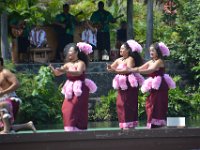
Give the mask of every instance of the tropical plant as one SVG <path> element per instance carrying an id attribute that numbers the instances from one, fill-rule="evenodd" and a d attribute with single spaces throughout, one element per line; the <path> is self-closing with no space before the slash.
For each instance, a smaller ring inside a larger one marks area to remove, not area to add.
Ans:
<path id="1" fill-rule="evenodd" d="M 96 103 L 92 117 L 93 120 L 96 121 L 115 121 L 117 120 L 116 105 L 116 100 L 117 92 L 114 90 L 110 90 L 107 95 L 108 96 L 101 96 L 101 98 L 100 102 Z"/>
<path id="2" fill-rule="evenodd" d="M 52 124 L 61 123 L 62 118 L 61 115 L 61 108 L 62 96 L 60 92 L 60 86 L 56 85 L 53 79 L 53 76 L 49 67 L 46 67 L 42 66 L 39 71 L 37 76 L 32 73 L 33 72 L 29 72 L 23 73 L 24 72 L 17 73 L 17 76 L 20 82 L 20 87 L 17 91 L 17 95 L 21 98 L 23 102 L 21 105 L 20 109 L 20 113 L 18 119 L 19 122 L 24 122 L 30 120 L 34 121 L 37 124 Z"/>
<path id="3" fill-rule="evenodd" d="M 198 66 L 200 61 L 200 52 L 199 54 L 200 48 L 200 42 L 199 44 L 200 38 L 200 31 L 199 33 L 200 24 L 199 11 L 200 7 L 199 2 L 200 4 L 200 0 L 192 0 L 188 1 L 184 0 L 179 0 L 178 15 L 176 21 L 176 26 L 174 27 L 173 36 L 176 38 L 171 38 L 171 42 L 169 41 L 171 45 L 172 58 L 185 64 L 186 68 L 190 69 L 189 70 L 188 74 L 190 74 L 190 79 L 194 79 L 194 75 L 199 75 L 200 71 L 197 70 L 196 66 Z M 191 69 L 195 66 L 195 74 L 193 73 Z M 198 82 L 194 82 L 192 83 L 196 83 Z"/>

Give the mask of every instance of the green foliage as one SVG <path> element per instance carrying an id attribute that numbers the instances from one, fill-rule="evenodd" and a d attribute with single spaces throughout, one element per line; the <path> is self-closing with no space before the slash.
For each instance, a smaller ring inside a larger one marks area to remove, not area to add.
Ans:
<path id="1" fill-rule="evenodd" d="M 146 116 L 145 105 L 146 99 L 148 95 L 143 93 L 140 91 L 139 90 L 138 103 L 138 115 L 140 119 L 142 119 L 146 118 Z"/>
<path id="2" fill-rule="evenodd" d="M 197 65 L 192 68 L 192 71 L 195 72 L 195 78 L 197 82 L 200 81 L 200 61 Z M 200 86 L 200 83 L 199 84 Z"/>
<path id="3" fill-rule="evenodd" d="M 110 90 L 106 96 L 102 96 L 101 99 L 101 101 L 97 103 L 96 104 L 94 108 L 94 112 L 92 113 L 91 120 L 94 121 L 115 121 L 117 120 L 116 103 L 117 91 L 115 90 Z M 140 118 L 145 118 L 145 105 L 146 95 L 141 93 L 139 93 L 138 104 L 138 114 Z"/>
<path id="4" fill-rule="evenodd" d="M 200 52 L 199 54 L 200 48 L 200 42 L 199 44 L 200 38 L 200 31 L 199 33 L 200 23 L 199 13 L 200 7 L 200 0 L 192 0 L 188 1 L 184 0 L 183 1 L 179 0 L 178 14 L 176 22 L 176 26 L 174 26 L 173 33 L 177 33 L 175 35 L 176 38 L 172 38 L 169 42 L 171 46 L 172 57 L 176 60 L 180 61 L 185 64 L 187 68 L 191 69 L 194 67 L 196 68 L 190 71 L 187 73 L 191 74 L 191 78 L 192 78 L 199 76 L 200 71 L 197 70 L 196 65 L 197 67 L 200 60 Z M 193 72 L 191 71 L 196 71 L 194 76 Z"/>
<path id="5" fill-rule="evenodd" d="M 103 96 L 102 95 L 101 100 L 98 104 L 97 102 L 94 109 L 93 118 L 92 116 L 93 120 L 98 121 L 105 121 L 103 120 L 110 121 L 115 121 L 117 120 L 116 105 L 116 100 L 117 92 L 115 90 L 111 90 L 109 91 L 107 96 Z"/>
<path id="6" fill-rule="evenodd" d="M 168 106 L 168 116 L 174 116 L 172 117 L 181 116 L 193 118 L 194 118 L 198 117 L 200 110 L 200 88 L 197 90 L 193 89 L 190 87 L 183 89 L 176 87 L 175 89 L 171 90 L 169 90 L 169 96 L 168 94 L 169 99 Z M 112 90 L 110 91 L 109 91 L 107 96 L 103 96 L 101 97 L 101 101 L 95 105 L 94 111 L 92 115 L 92 120 L 99 121 L 116 121 L 117 119 L 116 106 L 116 101 L 117 91 L 113 90 Z M 138 114 L 139 118 L 143 120 L 144 119 L 146 118 L 145 105 L 146 99 L 148 95 L 149 94 L 144 94 L 140 92 L 139 91 L 138 102 Z M 176 75 L 173 79 L 176 83 L 178 86 L 178 82 L 181 82 L 181 77 Z"/>
<path id="7" fill-rule="evenodd" d="M 17 121 L 24 122 L 29 120 L 33 120 L 36 124 L 54 124 L 59 122 L 60 123 L 62 119 L 61 116 L 61 107 L 62 99 L 63 99 L 59 89 L 61 88 L 54 84 L 55 83 L 50 69 L 47 67 L 42 66 L 39 71 L 38 75 L 35 75 L 30 72 L 23 73 L 23 72 L 17 74 L 17 76 L 19 80 L 21 85 L 19 89 L 17 91 L 18 96 L 22 99 L 23 102 L 20 108 L 19 120 Z"/>

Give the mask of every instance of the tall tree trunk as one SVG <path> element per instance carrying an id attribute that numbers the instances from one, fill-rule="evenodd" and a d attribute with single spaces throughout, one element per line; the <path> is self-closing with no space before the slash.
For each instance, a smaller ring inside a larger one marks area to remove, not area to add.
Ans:
<path id="1" fill-rule="evenodd" d="M 4 59 L 8 59 L 9 54 L 7 53 L 9 52 L 8 45 L 8 30 L 7 19 L 7 15 L 4 11 L 1 16 L 1 55 Z"/>
<path id="2" fill-rule="evenodd" d="M 127 30 L 127 39 L 133 39 L 134 38 L 133 31 L 133 0 L 127 0 L 127 27 L 128 25 Z"/>
<path id="3" fill-rule="evenodd" d="M 146 40 L 146 44 L 145 49 L 146 47 L 145 55 L 145 59 L 149 59 L 149 54 L 148 49 L 151 44 L 152 44 L 153 40 L 153 1 L 155 0 L 148 0 L 147 3 L 147 27 Z"/>

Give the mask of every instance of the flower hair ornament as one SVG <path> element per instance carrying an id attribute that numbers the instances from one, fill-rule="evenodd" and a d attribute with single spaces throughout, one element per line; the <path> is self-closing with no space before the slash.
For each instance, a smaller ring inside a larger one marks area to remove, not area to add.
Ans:
<path id="1" fill-rule="evenodd" d="M 170 54 L 169 48 L 162 42 L 159 42 L 158 45 L 161 52 L 163 56 L 169 56 Z"/>
<path id="2" fill-rule="evenodd" d="M 78 41 L 77 46 L 81 52 L 83 52 L 87 55 L 93 52 L 92 47 L 90 44 L 83 42 L 79 42 Z"/>
<path id="3" fill-rule="evenodd" d="M 142 47 L 139 43 L 134 40 L 128 40 L 127 43 L 131 49 L 133 51 L 131 52 L 136 52 L 141 53 L 142 51 Z"/>

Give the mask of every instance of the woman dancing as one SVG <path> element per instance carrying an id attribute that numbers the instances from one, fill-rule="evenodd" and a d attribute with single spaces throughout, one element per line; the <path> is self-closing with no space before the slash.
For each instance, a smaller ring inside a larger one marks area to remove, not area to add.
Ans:
<path id="1" fill-rule="evenodd" d="M 166 119 L 168 108 L 168 92 L 169 88 L 175 88 L 175 83 L 172 79 L 168 74 L 165 74 L 165 67 L 163 57 L 165 56 L 169 56 L 170 52 L 168 48 L 164 43 L 160 42 L 161 43 L 156 43 L 151 45 L 149 50 L 150 54 L 151 60 L 150 60 L 140 67 L 132 68 L 130 69 L 131 71 L 132 72 L 144 74 L 148 74 L 150 76 L 144 82 L 141 88 L 141 89 L 143 93 L 148 92 L 150 93 L 146 101 L 147 126 L 149 128 L 153 128 L 162 127 L 166 125 Z"/>
<path id="2" fill-rule="evenodd" d="M 116 104 L 117 108 L 118 119 L 120 128 L 125 130 L 127 129 L 136 127 L 138 124 L 138 91 L 139 87 L 143 82 L 143 78 L 140 74 L 136 73 L 131 73 L 126 69 L 136 67 L 141 65 L 142 61 L 142 60 L 139 53 L 143 52 L 142 51 L 142 47 L 136 41 L 132 40 L 129 40 L 123 44 L 120 49 L 120 53 L 121 57 L 115 60 L 111 65 L 107 65 L 107 69 L 110 73 L 111 72 L 118 74 L 114 77 L 113 82 L 113 88 L 117 90 L 118 90 L 117 100 Z"/>
<path id="3" fill-rule="evenodd" d="M 92 46 L 88 44 L 83 42 L 80 42 L 76 44 L 72 43 L 68 45 L 64 48 L 64 52 L 66 56 L 66 62 L 62 67 L 54 69 L 54 67 L 50 65 L 50 67 L 55 75 L 58 76 L 62 75 L 62 74 L 66 73 L 67 77 L 67 80 L 62 89 L 62 93 L 64 94 L 65 98 L 62 107 L 63 118 L 64 126 L 64 130 L 67 131 L 78 131 L 87 129 L 88 119 L 88 105 L 89 93 L 94 93 L 97 89 L 97 87 L 95 83 L 85 77 L 85 72 L 88 65 L 88 56 L 86 56 L 92 52 Z"/>

